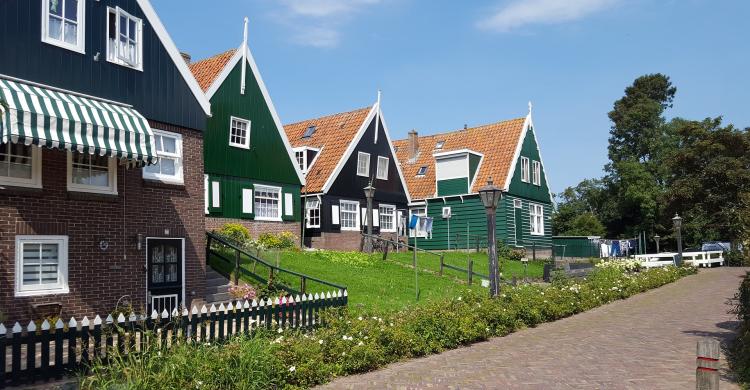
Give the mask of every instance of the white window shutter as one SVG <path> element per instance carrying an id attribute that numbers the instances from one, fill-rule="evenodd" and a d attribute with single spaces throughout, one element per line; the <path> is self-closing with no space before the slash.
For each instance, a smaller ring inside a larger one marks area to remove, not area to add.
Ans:
<path id="1" fill-rule="evenodd" d="M 209 214 L 209 182 L 208 175 L 204 175 L 204 200 L 205 214 Z"/>
<path id="2" fill-rule="evenodd" d="M 220 182 L 216 181 L 212 181 L 212 201 L 211 206 L 214 208 L 219 208 L 220 206 Z"/>
<path id="3" fill-rule="evenodd" d="M 294 206 L 293 199 L 293 195 L 290 193 L 284 193 L 284 214 L 287 216 L 292 216 L 293 214 L 293 204 Z"/>
<path id="4" fill-rule="evenodd" d="M 242 189 L 242 212 L 246 214 L 252 214 L 253 212 L 253 190 L 251 189 Z"/>
<path id="5" fill-rule="evenodd" d="M 361 218 L 362 224 L 363 226 L 367 226 L 368 222 L 367 221 L 367 210 L 366 208 L 362 208 L 361 211 Z"/>
<path id="6" fill-rule="evenodd" d="M 331 206 L 332 218 L 332 224 L 334 225 L 338 225 L 340 224 L 339 219 L 340 218 L 339 211 L 339 206 L 337 205 L 333 205 Z"/>
<path id="7" fill-rule="evenodd" d="M 379 210 L 377 209 L 373 209 L 373 226 L 379 226 Z"/>

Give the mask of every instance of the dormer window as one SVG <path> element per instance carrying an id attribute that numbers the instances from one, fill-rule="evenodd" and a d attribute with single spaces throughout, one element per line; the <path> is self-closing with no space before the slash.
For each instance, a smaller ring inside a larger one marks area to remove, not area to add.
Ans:
<path id="1" fill-rule="evenodd" d="M 435 149 L 438 150 L 442 150 L 444 146 L 445 141 L 441 141 L 443 140 L 436 142 Z"/>
<path id="2" fill-rule="evenodd" d="M 428 166 L 421 166 L 418 171 L 416 175 L 417 176 L 424 176 L 426 174 Z"/>
<path id="3" fill-rule="evenodd" d="M 108 9 L 107 28 L 108 33 L 107 42 L 107 61 L 140 70 L 142 70 L 142 21 L 118 7 Z"/>
<path id="4" fill-rule="evenodd" d="M 312 125 L 308 127 L 302 137 L 303 138 L 309 138 L 315 133 L 317 129 L 315 125 Z"/>
<path id="5" fill-rule="evenodd" d="M 81 53 L 84 53 L 84 40 L 85 0 L 43 0 L 42 41 L 54 45 Z"/>
<path id="6" fill-rule="evenodd" d="M 317 155 L 321 150 L 309 147 L 300 147 L 298 148 L 294 148 L 295 158 L 299 168 L 303 174 L 307 174 Z"/>

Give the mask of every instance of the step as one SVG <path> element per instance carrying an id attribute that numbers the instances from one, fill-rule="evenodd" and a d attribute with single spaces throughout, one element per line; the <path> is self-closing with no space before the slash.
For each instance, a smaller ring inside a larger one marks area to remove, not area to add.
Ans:
<path id="1" fill-rule="evenodd" d="M 228 293 L 230 285 L 226 284 L 222 285 L 207 285 L 205 290 L 206 294 Z"/>
<path id="2" fill-rule="evenodd" d="M 219 276 L 220 277 L 206 278 L 205 280 L 207 285 L 208 284 L 212 284 L 217 285 L 224 284 L 228 284 L 231 282 L 227 278 Z"/>
<path id="3" fill-rule="evenodd" d="M 215 294 L 207 294 L 206 297 L 206 301 L 208 304 L 215 303 L 224 302 L 228 302 L 232 300 L 232 298 L 229 293 L 217 293 Z"/>

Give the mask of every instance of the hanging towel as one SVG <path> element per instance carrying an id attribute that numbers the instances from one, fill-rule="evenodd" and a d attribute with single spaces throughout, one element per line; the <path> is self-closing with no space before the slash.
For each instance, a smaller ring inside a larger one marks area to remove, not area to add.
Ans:
<path id="1" fill-rule="evenodd" d="M 613 241 L 612 244 L 610 251 L 610 256 L 615 257 L 620 256 L 620 242 L 618 241 Z"/>
<path id="2" fill-rule="evenodd" d="M 411 217 L 410 221 L 409 226 L 410 229 L 414 229 L 416 228 L 419 221 L 419 217 L 416 215 L 412 214 Z"/>

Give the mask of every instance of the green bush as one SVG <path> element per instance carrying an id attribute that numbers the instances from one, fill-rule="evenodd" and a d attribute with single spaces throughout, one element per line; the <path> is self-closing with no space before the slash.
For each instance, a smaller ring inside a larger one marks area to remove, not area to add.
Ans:
<path id="1" fill-rule="evenodd" d="M 332 309 L 323 314 L 325 326 L 308 332 L 287 329 L 276 332 L 263 331 L 251 337 L 245 336 L 233 339 L 222 346 L 194 344 L 180 345 L 169 351 L 146 352 L 144 357 L 115 358 L 111 366 L 98 361 L 91 375 L 81 380 L 82 389 L 107 388 L 236 388 L 241 389 L 306 388 L 327 382 L 335 377 L 370 371 L 399 360 L 431 354 L 508 334 L 520 328 L 533 326 L 565 317 L 672 282 L 697 270 L 691 267 L 665 267 L 633 273 L 614 267 L 600 267 L 583 280 L 559 280 L 549 286 L 529 285 L 503 288 L 500 298 L 492 299 L 483 294 L 472 293 L 446 300 L 410 307 L 398 313 L 383 315 L 377 313 L 351 314 L 345 309 Z"/>
<path id="2" fill-rule="evenodd" d="M 745 388 L 750 388 L 750 272 L 748 272 L 741 284 L 738 292 L 732 300 L 733 306 L 731 313 L 735 314 L 740 321 L 737 337 L 730 345 L 728 349 L 728 358 L 730 366 L 734 372 L 739 383 Z"/>
<path id="3" fill-rule="evenodd" d="M 272 249 L 292 249 L 297 247 L 297 237 L 293 234 L 289 232 L 282 232 L 278 234 L 270 233 L 263 233 L 259 236 L 258 241 L 259 246 L 263 248 Z"/>
<path id="4" fill-rule="evenodd" d="M 221 235 L 231 239 L 241 244 L 246 244 L 251 238 L 249 230 L 241 224 L 233 223 L 227 223 L 222 226 L 218 233 Z"/>
<path id="5" fill-rule="evenodd" d="M 750 258 L 741 251 L 736 249 L 724 253 L 724 257 L 728 266 L 741 267 L 750 266 Z"/>

